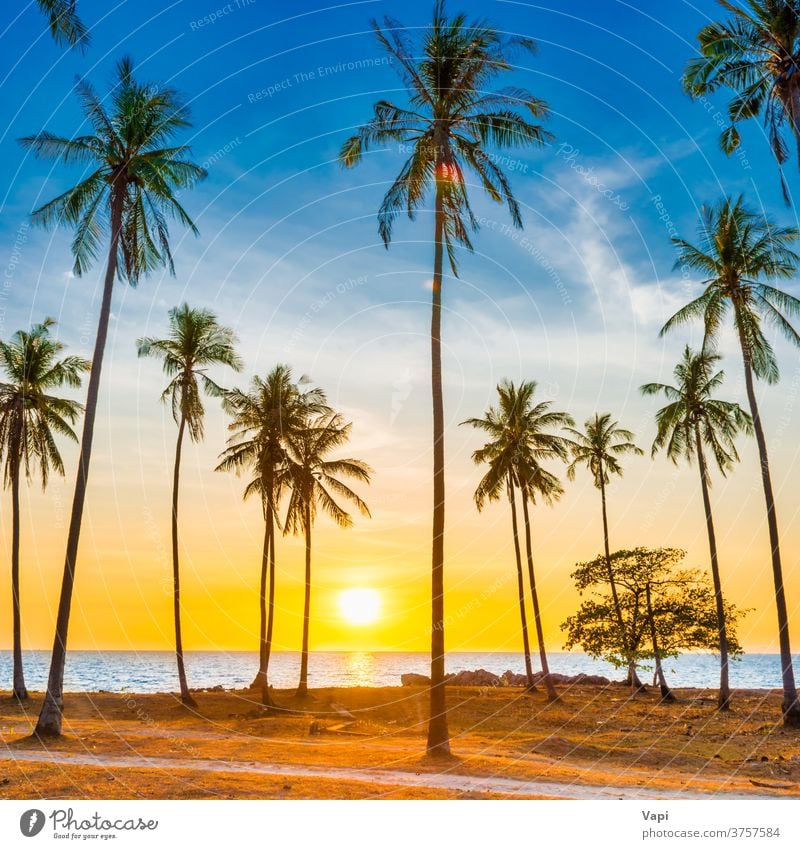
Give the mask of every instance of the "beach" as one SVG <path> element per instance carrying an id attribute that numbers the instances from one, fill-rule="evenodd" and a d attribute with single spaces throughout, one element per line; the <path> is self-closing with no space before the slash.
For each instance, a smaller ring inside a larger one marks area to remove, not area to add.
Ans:
<path id="1" fill-rule="evenodd" d="M 331 688 L 311 690 L 307 699 L 296 699 L 294 691 L 273 690 L 273 699 L 286 710 L 264 711 L 255 691 L 219 689 L 194 693 L 198 708 L 185 708 L 174 694 L 66 693 L 63 738 L 45 743 L 30 736 L 43 698 L 39 692 L 21 706 L 0 690 L 0 798 L 174 799 L 565 798 L 571 799 L 748 798 L 795 798 L 800 796 L 800 733 L 781 726 L 779 690 L 737 690 L 731 712 L 718 713 L 712 690 L 676 689 L 677 703 L 663 704 L 654 688 L 632 698 L 624 685 L 560 687 L 558 702 L 548 704 L 541 690 L 527 696 L 520 688 L 447 687 L 453 756 L 433 759 L 424 754 L 429 693 L 425 687 Z"/>

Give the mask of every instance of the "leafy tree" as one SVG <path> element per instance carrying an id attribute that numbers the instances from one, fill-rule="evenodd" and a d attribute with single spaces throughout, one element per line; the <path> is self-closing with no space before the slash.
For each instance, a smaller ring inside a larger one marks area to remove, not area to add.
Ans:
<path id="1" fill-rule="evenodd" d="M 89 473 L 100 379 L 110 317 L 114 279 L 121 278 L 134 287 L 142 277 L 164 266 L 174 273 L 170 244 L 169 220 L 176 218 L 196 235 L 197 229 L 177 199 L 177 192 L 192 186 L 207 173 L 188 159 L 189 147 L 172 145 L 173 135 L 189 126 L 188 114 L 174 88 L 136 80 L 132 61 L 127 57 L 118 62 L 116 80 L 108 97 L 102 100 L 88 82 L 79 81 L 75 90 L 92 134 L 67 138 L 44 131 L 19 141 L 39 156 L 93 169 L 80 182 L 32 213 L 34 223 L 47 227 L 63 225 L 75 228 L 72 249 L 75 275 L 82 276 L 100 256 L 104 238 L 108 238 L 106 266 L 92 365 L 89 379 L 77 475 L 70 520 L 54 642 L 47 690 L 35 731 L 42 738 L 61 734 L 64 666 L 78 548 Z"/>
<path id="2" fill-rule="evenodd" d="M 209 366 L 220 365 L 240 372 L 243 364 L 235 351 L 235 335 L 231 329 L 220 325 L 215 315 L 209 310 L 192 308 L 185 303 L 169 312 L 169 335 L 163 339 L 144 337 L 137 341 L 138 356 L 143 357 L 155 357 L 162 361 L 164 373 L 171 380 L 161 395 L 161 401 L 170 404 L 173 417 L 178 427 L 173 474 L 171 528 L 173 571 L 173 597 L 176 657 L 182 703 L 192 706 L 197 706 L 189 691 L 184 663 L 180 608 L 180 586 L 178 516 L 180 470 L 183 439 L 187 428 L 191 442 L 202 441 L 204 431 L 203 424 L 205 412 L 202 401 L 203 392 L 210 397 L 221 398 L 225 391 L 207 374 Z"/>
<path id="3" fill-rule="evenodd" d="M 583 432 L 570 428 L 566 429 L 573 439 L 572 449 L 573 461 L 567 468 L 567 477 L 574 481 L 578 465 L 585 465 L 591 473 L 595 487 L 600 491 L 606 571 L 612 597 L 613 609 L 621 640 L 626 640 L 626 632 L 623 623 L 622 611 L 618 598 L 610 551 L 607 509 L 606 488 L 610 482 L 612 474 L 622 477 L 623 469 L 618 458 L 630 454 L 639 455 L 643 453 L 633 442 L 634 436 L 632 432 L 619 426 L 609 413 L 597 414 L 585 422 Z M 642 689 L 642 683 L 637 677 L 634 653 L 632 647 L 628 668 L 629 683 L 634 691 Z"/>
<path id="4" fill-rule="evenodd" d="M 83 408 L 79 403 L 50 394 L 63 386 L 80 387 L 82 373 L 87 372 L 92 364 L 77 356 L 60 357 L 66 347 L 51 337 L 50 330 L 56 322 L 47 317 L 41 324 L 34 325 L 29 332 L 17 331 L 9 342 L 0 341 L 0 369 L 8 382 L 0 382 L 0 457 L 3 463 L 5 485 L 11 489 L 12 501 L 11 583 L 13 612 L 13 696 L 19 700 L 27 699 L 21 647 L 20 564 L 20 511 L 19 498 L 20 478 L 22 474 L 30 481 L 37 467 L 43 490 L 47 486 L 51 470 L 64 476 L 64 465 L 55 436 L 59 436 L 78 441 L 72 428 Z"/>
<path id="5" fill-rule="evenodd" d="M 699 570 L 677 569 L 686 554 L 678 549 L 639 549 L 615 551 L 611 556 L 625 632 L 621 638 L 604 556 L 579 565 L 571 575 L 581 595 L 588 593 L 577 612 L 561 625 L 567 633 L 566 649 L 579 646 L 592 657 L 603 658 L 617 667 L 629 667 L 631 654 L 636 664 L 654 660 L 663 700 L 673 700 L 661 663 L 664 658 L 676 657 L 683 651 L 695 649 L 715 650 L 719 644 L 714 593 L 704 582 Z M 736 657 L 742 652 L 736 638 L 736 625 L 741 612 L 732 605 L 725 605 L 730 653 Z"/>
<path id="6" fill-rule="evenodd" d="M 692 320 L 702 320 L 705 327 L 704 348 L 714 349 L 727 318 L 731 317 L 742 356 L 746 390 L 759 456 L 769 535 L 777 616 L 783 690 L 783 715 L 786 726 L 800 727 L 800 705 L 794 675 L 777 519 L 766 440 L 754 387 L 754 377 L 773 384 L 779 379 L 779 370 L 773 349 L 764 332 L 763 324 L 770 324 L 791 343 L 800 346 L 800 337 L 789 319 L 800 315 L 800 300 L 767 282 L 794 277 L 800 257 L 792 248 L 799 235 L 796 228 L 779 228 L 763 215 L 749 211 L 740 196 L 736 199 L 725 198 L 717 206 L 703 208 L 696 246 L 678 238 L 672 239 L 680 252 L 676 263 L 702 273 L 705 290 L 702 295 L 680 309 L 662 328 L 661 335 Z"/>
<path id="7" fill-rule="evenodd" d="M 730 694 L 726 622 L 715 530 L 709 492 L 711 483 L 706 456 L 707 449 L 724 477 L 740 459 L 734 442 L 740 433 L 752 433 L 752 418 L 737 404 L 712 397 L 724 380 L 724 372 L 715 370 L 720 356 L 706 351 L 695 353 L 686 345 L 682 359 L 674 369 L 676 386 L 654 383 L 641 386 L 643 395 L 664 395 L 669 403 L 656 412 L 657 433 L 652 450 L 653 457 L 662 448 L 676 465 L 682 458 L 691 464 L 696 459 L 699 471 L 707 530 L 719 637 L 720 669 L 719 710 L 727 710 L 730 705 Z"/>
<path id="8" fill-rule="evenodd" d="M 493 92 L 489 87 L 494 79 L 512 70 L 511 59 L 516 48 L 532 52 L 535 44 L 528 38 L 509 38 L 482 20 L 470 22 L 462 12 L 449 17 L 443 0 L 435 0 L 432 22 L 415 47 L 403 25 L 389 18 L 372 25 L 379 43 L 399 72 L 408 93 L 408 106 L 399 106 L 383 98 L 374 105 L 372 117 L 342 147 L 340 157 L 345 167 L 354 167 L 370 149 L 399 143 L 410 148 L 409 156 L 385 196 L 378 215 L 378 230 L 388 249 L 396 217 L 405 211 L 410 219 L 433 198 L 433 264 L 431 334 L 431 372 L 433 415 L 433 504 L 431 669 L 430 714 L 427 747 L 429 754 L 449 754 L 445 690 L 444 583 L 445 471 L 441 343 L 441 323 L 444 251 L 448 255 L 451 271 L 457 276 L 456 247 L 472 248 L 470 232 L 479 228 L 469 201 L 467 177 L 468 171 L 493 201 L 506 204 L 514 227 L 522 228 L 521 211 L 505 174 L 490 156 L 490 147 L 542 146 L 550 137 L 540 124 L 528 121 L 526 113 L 539 121 L 547 116 L 547 104 L 523 88 L 509 86 Z"/>
<path id="9" fill-rule="evenodd" d="M 656 676 L 661 688 L 662 697 L 668 701 L 673 699 L 664 676 L 661 661 L 666 658 L 675 657 L 687 650 L 719 651 L 718 624 L 715 593 L 698 570 L 690 570 L 674 579 L 667 577 L 660 581 L 648 582 L 646 590 L 652 589 L 650 606 L 648 610 L 649 627 L 651 632 L 651 652 L 656 664 Z M 743 651 L 736 634 L 739 619 L 747 612 L 725 601 L 725 617 L 728 628 L 728 640 L 729 656 L 738 659 Z"/>

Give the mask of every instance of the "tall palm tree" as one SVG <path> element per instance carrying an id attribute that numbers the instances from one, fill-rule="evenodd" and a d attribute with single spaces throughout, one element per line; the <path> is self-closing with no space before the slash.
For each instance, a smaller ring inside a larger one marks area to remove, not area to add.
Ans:
<path id="1" fill-rule="evenodd" d="M 207 172 L 187 159 L 187 146 L 169 146 L 175 133 L 189 125 L 188 115 L 175 89 L 135 80 L 132 61 L 125 57 L 118 63 L 116 82 L 103 102 L 88 82 L 80 81 L 75 89 L 92 134 L 67 138 L 44 131 L 20 141 L 37 155 L 94 168 L 87 178 L 33 212 L 33 222 L 46 227 L 61 225 L 74 227 L 72 246 L 75 274 L 81 277 L 101 254 L 103 237 L 109 236 L 103 293 L 89 381 L 76 484 L 74 491 L 52 657 L 46 695 L 35 730 L 40 737 L 61 735 L 63 676 L 76 561 L 90 464 L 97 401 L 115 278 L 135 286 L 143 276 L 165 265 L 174 273 L 169 241 L 169 220 L 174 217 L 197 234 L 195 226 L 177 199 L 176 192 L 190 187 Z"/>
<path id="2" fill-rule="evenodd" d="M 573 461 L 567 469 L 567 476 L 574 481 L 577 465 L 585 465 L 592 474 L 595 487 L 600 491 L 601 497 L 605 561 L 615 614 L 623 647 L 627 640 L 610 551 L 607 511 L 606 486 L 610 483 L 612 473 L 622 477 L 623 469 L 617 458 L 628 455 L 641 455 L 643 451 L 633 443 L 634 435 L 631 431 L 620 427 L 618 421 L 613 420 L 610 413 L 597 414 L 585 422 L 583 432 L 568 427 L 573 439 L 572 449 Z M 637 674 L 635 660 L 632 651 L 628 657 L 628 673 L 630 685 L 634 692 L 644 688 Z"/>
<path id="3" fill-rule="evenodd" d="M 550 410 L 551 402 L 535 402 L 536 383 L 523 381 L 517 388 L 512 381 L 503 380 L 497 387 L 499 405 L 489 407 L 483 418 L 471 418 L 464 422 L 488 434 L 491 441 L 473 453 L 473 461 L 479 465 L 488 463 L 489 468 L 475 491 L 476 506 L 481 510 L 487 500 L 497 500 L 505 489 L 511 505 L 512 524 L 517 570 L 519 603 L 528 688 L 533 688 L 525 605 L 525 594 L 517 527 L 516 490 L 520 492 L 524 518 L 529 585 L 544 683 L 549 699 L 555 700 L 557 695 L 550 676 L 532 554 L 531 526 L 528 505 L 535 502 L 537 495 L 550 504 L 564 492 L 556 476 L 542 468 L 541 462 L 553 459 L 566 460 L 569 455 L 569 440 L 547 431 L 553 428 L 575 424 L 567 413 Z"/>
<path id="4" fill-rule="evenodd" d="M 563 488 L 558 478 L 534 462 L 530 462 L 520 467 L 520 490 L 522 502 L 525 531 L 528 573 L 533 611 L 543 675 L 543 680 L 549 701 L 555 701 L 558 697 L 550 675 L 549 666 L 545 648 L 542 619 L 533 563 L 531 522 L 529 510 L 529 504 L 535 505 L 539 499 L 549 506 L 559 499 L 563 493 Z M 560 416 L 561 424 L 572 423 L 571 417 L 565 413 L 551 413 L 546 415 L 553 416 L 555 422 Z M 546 448 L 534 449 L 545 458 L 552 449 Z M 561 459 L 567 459 L 559 450 L 552 450 L 552 456 Z M 549 435 L 538 434 L 539 438 Z M 551 435 L 551 439 L 560 439 Z"/>
<path id="5" fill-rule="evenodd" d="M 742 354 L 746 391 L 759 454 L 762 483 L 765 499 L 777 612 L 782 672 L 784 721 L 787 726 L 800 727 L 800 708 L 793 669 L 777 520 L 766 441 L 754 387 L 755 377 L 774 384 L 779 378 L 778 363 L 762 326 L 765 322 L 776 328 L 790 343 L 800 346 L 800 337 L 788 319 L 800 315 L 800 300 L 766 282 L 794 277 L 800 258 L 791 246 L 800 236 L 796 228 L 778 228 L 767 217 L 747 210 L 741 197 L 734 199 L 726 198 L 716 205 L 702 209 L 697 247 L 679 238 L 672 239 L 679 251 L 678 262 L 703 274 L 704 293 L 679 310 L 662 328 L 661 334 L 693 320 L 702 319 L 705 327 L 704 349 L 715 344 L 726 319 L 730 314 Z"/>
<path id="6" fill-rule="evenodd" d="M 685 458 L 690 464 L 696 458 L 699 470 L 709 546 L 719 637 L 720 667 L 719 710 L 728 710 L 730 706 L 728 643 L 725 609 L 715 532 L 709 490 L 711 483 L 704 445 L 708 448 L 721 474 L 725 476 L 739 459 L 734 439 L 742 432 L 752 433 L 752 418 L 737 404 L 712 397 L 724 380 L 724 371 L 714 371 L 721 357 L 708 351 L 693 352 L 687 344 L 681 360 L 674 369 L 675 386 L 657 383 L 644 384 L 640 389 L 645 396 L 664 395 L 669 403 L 655 413 L 657 434 L 652 447 L 652 455 L 663 449 L 675 464 Z"/>
<path id="7" fill-rule="evenodd" d="M 482 511 L 487 501 L 497 501 L 504 492 L 508 498 L 511 509 L 512 533 L 517 574 L 518 599 L 523 645 L 523 652 L 526 675 L 527 689 L 530 693 L 535 690 L 531 660 L 525 599 L 525 591 L 519 538 L 516 499 L 516 482 L 518 478 L 515 474 L 516 456 L 516 447 L 510 439 L 509 423 L 503 413 L 490 406 L 483 419 L 471 418 L 461 424 L 469 424 L 490 434 L 494 439 L 473 453 L 472 458 L 476 465 L 488 464 L 489 468 L 479 483 L 474 494 L 474 498 L 478 511 Z M 503 384 L 499 384 L 498 389 L 502 406 L 504 399 Z"/>
<path id="8" fill-rule="evenodd" d="M 37 465 L 43 489 L 47 485 L 51 469 L 63 477 L 64 465 L 56 440 L 56 435 L 78 441 L 72 428 L 83 408 L 79 403 L 49 394 L 63 386 L 80 387 L 82 373 L 89 370 L 91 363 L 77 356 L 59 357 L 66 346 L 50 337 L 50 329 L 56 322 L 47 317 L 41 324 L 34 325 L 29 332 L 17 331 L 10 342 L 0 341 L 0 368 L 9 382 L 0 382 L 0 454 L 3 460 L 5 485 L 10 487 L 12 495 L 12 540 L 11 563 L 13 618 L 13 696 L 20 700 L 27 699 L 21 650 L 20 567 L 20 519 L 19 490 L 21 472 L 30 480 Z"/>
<path id="9" fill-rule="evenodd" d="M 281 497 L 288 484 L 288 463 L 287 444 L 306 426 L 309 417 L 329 412 L 324 393 L 318 388 L 300 389 L 307 379 L 302 377 L 299 385 L 294 382 L 290 366 L 279 364 L 263 379 L 256 376 L 252 379 L 249 391 L 234 389 L 225 394 L 224 406 L 233 418 L 229 428 L 231 434 L 218 466 L 217 471 L 250 469 L 253 476 L 244 489 L 244 499 L 256 494 L 261 501 L 265 525 L 261 564 L 259 667 L 253 686 L 260 687 L 263 706 L 274 706 L 269 690 L 268 671 L 272 644 L 275 592 L 275 531 L 278 520 Z"/>
<path id="10" fill-rule="evenodd" d="M 48 27 L 52 37 L 58 45 L 78 46 L 83 52 L 89 44 L 89 36 L 87 28 L 77 13 L 77 5 L 76 0 L 36 0 L 39 10 L 48 19 Z"/>
<path id="11" fill-rule="evenodd" d="M 340 477 L 345 477 L 369 484 L 371 469 L 366 463 L 352 458 L 333 460 L 327 459 L 329 453 L 349 442 L 352 425 L 345 422 L 338 413 L 328 412 L 308 419 L 305 426 L 289 436 L 287 440 L 289 451 L 289 464 L 287 478 L 291 487 L 288 505 L 285 532 L 304 533 L 305 543 L 305 584 L 300 675 L 297 696 L 307 695 L 308 683 L 309 629 L 310 621 L 312 529 L 319 508 L 340 526 L 344 528 L 352 526 L 352 519 L 336 499 L 344 499 L 353 503 L 364 516 L 371 516 L 367 505 Z"/>
<path id="12" fill-rule="evenodd" d="M 144 337 L 137 340 L 138 356 L 159 358 L 162 362 L 164 374 L 171 379 L 161 395 L 161 401 L 170 403 L 173 417 L 178 426 L 173 473 L 171 527 L 173 574 L 173 598 L 176 656 L 182 703 L 192 706 L 197 706 L 189 691 L 184 664 L 180 608 L 180 585 L 178 519 L 180 466 L 183 440 L 187 427 L 190 441 L 197 442 L 203 439 L 203 421 L 205 412 L 202 401 L 203 392 L 211 398 L 223 397 L 224 389 L 208 376 L 208 367 L 218 365 L 241 371 L 243 363 L 235 351 L 236 336 L 231 329 L 220 325 L 214 313 L 205 309 L 194 309 L 185 303 L 169 311 L 169 335 L 162 339 Z"/>
<path id="13" fill-rule="evenodd" d="M 719 5 L 731 13 L 729 19 L 706 24 L 698 34 L 700 56 L 689 61 L 683 76 L 684 89 L 694 98 L 703 98 L 721 88 L 728 88 L 733 93 L 728 106 L 729 124 L 721 132 L 720 143 L 724 153 L 732 154 L 740 144 L 739 122 L 762 116 L 772 152 L 780 168 L 790 157 L 784 134 L 786 129 L 796 145 L 798 161 L 800 166 L 800 76 L 797 72 L 800 65 L 800 2 L 796 0 L 744 0 L 740 3 L 718 0 Z M 788 192 L 781 170 L 781 184 L 788 201 Z"/>
<path id="14" fill-rule="evenodd" d="M 374 105 L 372 118 L 343 144 L 340 157 L 345 167 L 354 167 L 372 147 L 398 143 L 409 146 L 410 154 L 382 201 L 378 217 L 379 232 L 388 249 L 396 217 L 405 211 L 412 220 L 433 194 L 433 267 L 431 329 L 431 371 L 433 428 L 432 614 L 430 715 L 427 746 L 429 754 L 449 754 L 449 740 L 445 699 L 444 580 L 445 476 L 444 465 L 444 420 L 441 351 L 441 319 L 444 251 L 448 254 L 451 271 L 457 277 L 456 246 L 471 250 L 470 232 L 478 229 L 469 201 L 465 172 L 469 171 L 492 200 L 507 205 L 514 227 L 522 228 L 520 209 L 505 174 L 489 155 L 490 147 L 541 146 L 551 137 L 540 125 L 527 121 L 526 113 L 540 120 L 548 114 L 545 102 L 520 87 L 506 87 L 494 92 L 488 88 L 496 77 L 510 71 L 513 49 L 535 50 L 531 39 L 508 38 L 483 21 L 469 22 L 463 13 L 448 17 L 443 0 L 435 0 L 432 23 L 415 47 L 403 25 L 389 18 L 371 23 L 380 45 L 399 72 L 408 93 L 408 106 L 399 106 L 383 98 Z"/>

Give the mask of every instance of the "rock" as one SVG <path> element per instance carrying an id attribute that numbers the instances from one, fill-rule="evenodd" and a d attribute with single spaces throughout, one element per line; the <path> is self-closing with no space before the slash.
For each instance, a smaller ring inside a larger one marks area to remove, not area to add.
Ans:
<path id="1" fill-rule="evenodd" d="M 501 678 L 493 673 L 483 669 L 479 669 L 474 671 L 465 670 L 457 673 L 448 679 L 447 683 L 460 686 L 495 687 L 502 686 Z"/>
<path id="2" fill-rule="evenodd" d="M 581 679 L 575 683 L 599 686 L 606 686 L 612 683 L 609 679 L 604 676 L 594 675 L 586 675 L 582 674 L 576 677 Z"/>
<path id="3" fill-rule="evenodd" d="M 472 670 L 464 670 L 455 674 L 451 673 L 446 675 L 446 683 L 459 686 L 488 687 L 524 687 L 528 684 L 526 675 L 507 670 L 500 677 L 484 669 Z M 598 675 L 590 675 L 579 673 L 573 676 L 557 673 L 549 673 L 554 684 L 562 686 L 579 685 L 606 686 L 611 683 L 608 678 Z M 401 681 L 403 686 L 430 686 L 430 677 L 414 673 L 401 674 Z M 533 683 L 540 683 L 544 674 L 540 671 L 533 674 Z"/>
<path id="4" fill-rule="evenodd" d="M 590 675 L 579 673 L 573 676 L 557 673 L 549 673 L 554 684 L 568 686 L 577 684 L 582 685 L 605 686 L 611 683 L 606 677 L 598 675 Z M 527 675 L 508 670 L 500 676 L 501 686 L 527 686 Z M 543 673 L 539 671 L 533 674 L 534 685 L 540 683 L 543 677 Z"/>
<path id="5" fill-rule="evenodd" d="M 550 673 L 551 681 L 555 684 L 568 686 L 571 685 L 593 685 L 604 686 L 611 683 L 605 676 L 589 675 L 583 673 L 579 673 L 573 676 L 557 673 Z M 537 672 L 533 674 L 534 683 L 538 683 L 543 679 L 543 672 Z"/>
<path id="6" fill-rule="evenodd" d="M 424 686 L 429 687 L 431 683 L 431 679 L 427 676 L 415 673 L 407 673 L 401 675 L 401 682 L 402 686 Z"/>
<path id="7" fill-rule="evenodd" d="M 500 676 L 501 684 L 504 686 L 527 686 L 527 678 L 525 674 L 514 673 L 512 670 L 508 670 Z"/>

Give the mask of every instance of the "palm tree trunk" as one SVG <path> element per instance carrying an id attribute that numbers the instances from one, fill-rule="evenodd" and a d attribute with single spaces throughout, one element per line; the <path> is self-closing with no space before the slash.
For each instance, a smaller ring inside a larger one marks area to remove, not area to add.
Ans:
<path id="1" fill-rule="evenodd" d="M 615 615 L 620 634 L 621 643 L 627 658 L 628 678 L 627 682 L 634 693 L 644 690 L 644 685 L 639 678 L 636 669 L 635 659 L 630 651 L 613 570 L 610 553 L 605 486 L 604 477 L 604 470 L 601 465 L 599 473 L 601 495 L 605 558 L 607 569 L 607 574 L 611 590 Z"/>
<path id="2" fill-rule="evenodd" d="M 310 505 L 307 500 L 305 508 L 305 586 L 304 609 L 300 676 L 297 692 L 298 697 L 307 695 L 308 685 L 309 626 L 310 616 L 311 582 L 311 524 Z"/>
<path id="3" fill-rule="evenodd" d="M 171 533 L 172 541 L 173 576 L 173 599 L 176 657 L 181 697 L 181 701 L 187 706 L 196 707 L 197 703 L 190 694 L 185 671 L 182 636 L 180 604 L 180 580 L 178 526 L 179 485 L 181 452 L 186 422 L 185 417 L 182 413 L 179 425 L 175 454 L 173 480 Z"/>
<path id="4" fill-rule="evenodd" d="M 269 581 L 267 627 L 265 643 L 263 653 L 264 671 L 262 695 L 262 703 L 266 706 L 274 706 L 269 690 L 269 684 L 268 673 L 271 654 L 274 620 L 275 584 L 275 533 L 273 512 L 271 505 L 268 509 L 269 541 Z"/>
<path id="5" fill-rule="evenodd" d="M 660 687 L 662 701 L 667 702 L 671 702 L 675 701 L 675 697 L 668 685 L 664 674 L 658 646 L 657 635 L 651 600 L 651 594 L 650 583 L 648 582 L 645 587 L 646 595 L 647 612 L 655 665 L 655 675 Z"/>
<path id="6" fill-rule="evenodd" d="M 522 568 L 515 497 L 513 482 L 509 481 L 508 488 L 511 508 L 513 540 L 515 550 L 518 586 L 518 597 L 523 643 L 524 658 L 528 693 L 535 690 L 530 652 L 530 648 L 525 601 L 524 582 Z"/>
<path id="7" fill-rule="evenodd" d="M 729 662 L 726 618 L 723 598 L 715 533 L 708 486 L 708 473 L 699 428 L 695 425 L 696 448 L 697 452 L 710 553 L 711 567 L 715 598 L 719 640 L 720 662 L 720 683 L 718 699 L 718 710 L 723 711 L 729 710 L 731 698 L 729 679 Z"/>
<path id="8" fill-rule="evenodd" d="M 800 708 L 793 670 L 789 632 L 788 615 L 783 580 L 777 521 L 766 442 L 755 393 L 747 343 L 740 330 L 740 342 L 743 356 L 746 388 L 759 454 L 762 482 L 766 505 L 779 632 L 779 642 L 783 691 L 783 709 L 784 725 L 791 727 L 800 727 Z"/>
<path id="9" fill-rule="evenodd" d="M 20 462 L 19 455 L 20 441 L 19 437 L 11 448 L 12 532 L 11 582 L 13 613 L 13 697 L 21 701 L 29 697 L 25 686 L 21 644 L 20 570 L 19 558 L 20 540 L 19 480 Z"/>
<path id="10" fill-rule="evenodd" d="M 523 487 L 522 496 L 523 512 L 525 527 L 528 574 L 529 579 L 540 660 L 542 668 L 543 678 L 548 700 L 553 702 L 559 698 L 555 688 L 550 673 L 543 633 L 543 628 L 533 563 L 531 525 L 529 514 L 527 493 Z"/>
<path id="11" fill-rule="evenodd" d="M 265 531 L 262 552 L 262 562 L 259 599 L 260 605 L 259 670 L 252 686 L 261 688 L 261 695 L 262 705 L 270 708 L 273 704 L 269 690 L 268 675 L 274 599 L 274 525 L 272 509 L 268 504 L 265 511 Z"/>
<path id="12" fill-rule="evenodd" d="M 259 595 L 259 665 L 257 673 L 252 683 L 251 688 L 263 687 L 265 682 L 266 666 L 266 657 L 265 653 L 267 622 L 267 588 L 269 567 L 270 530 L 269 521 L 265 515 L 265 523 L 260 574 Z"/>
<path id="13" fill-rule="evenodd" d="M 441 164 L 437 159 L 435 215 L 434 269 L 432 291 L 431 334 L 431 371 L 433 430 L 433 511 L 431 589 L 432 603 L 430 711 L 426 751 L 432 755 L 449 755 L 450 751 L 445 685 L 444 588 L 444 536 L 445 518 L 444 419 L 441 348 L 441 316 L 444 222 L 443 193 L 440 170 Z"/>
<path id="14" fill-rule="evenodd" d="M 71 512 L 62 582 L 57 615 L 54 641 L 46 693 L 34 733 L 40 737 L 60 736 L 62 727 L 63 685 L 67 641 L 78 548 L 88 479 L 103 357 L 107 338 L 114 282 L 117 268 L 117 254 L 121 228 L 124 194 L 112 183 L 111 237 L 97 332 L 88 386 L 76 482 Z"/>

